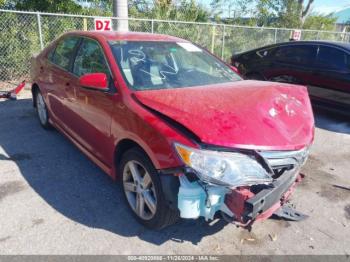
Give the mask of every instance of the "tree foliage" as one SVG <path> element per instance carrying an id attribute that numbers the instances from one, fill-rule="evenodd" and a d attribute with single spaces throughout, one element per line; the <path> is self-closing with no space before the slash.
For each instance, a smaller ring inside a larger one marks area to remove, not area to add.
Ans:
<path id="1" fill-rule="evenodd" d="M 225 15 L 223 12 L 217 12 L 224 3 L 226 7 L 232 5 L 235 7 L 234 14 L 230 13 L 228 14 L 229 18 L 224 20 L 229 23 L 262 26 L 268 26 L 288 28 L 317 29 L 334 30 L 335 19 L 331 17 L 312 13 L 312 7 L 315 0 L 230 0 L 226 1 L 222 0 L 212 0 L 211 4 L 212 10 L 212 14 L 216 15 L 220 13 L 220 15 Z"/>
<path id="2" fill-rule="evenodd" d="M 155 19 L 174 20 L 180 20 L 201 22 L 208 21 L 209 17 L 209 12 L 207 12 L 205 8 L 198 4 L 197 4 L 195 0 L 188 0 L 190 1 L 183 0 L 177 5 L 176 3 L 170 0 L 156 0 L 154 4 L 153 8 L 147 12 L 143 13 L 139 13 L 143 15 L 142 16 Z"/>
<path id="3" fill-rule="evenodd" d="M 129 0 L 129 16 L 136 18 L 148 18 L 174 20 L 199 21 L 208 21 L 210 15 L 206 8 L 199 4 L 194 0 L 183 0 L 179 2 L 168 0 L 157 0 L 153 1 L 145 0 Z M 67 13 L 91 15 L 99 15 L 112 16 L 112 0 L 85 0 L 87 1 L 77 0 L 0 0 L 0 8 L 28 11 L 35 11 L 57 13 Z"/>
<path id="4" fill-rule="evenodd" d="M 53 12 L 68 13 L 77 13 L 81 11 L 82 7 L 73 0 L 0 0 L 0 7 L 8 9 L 13 9 L 27 11 Z"/>

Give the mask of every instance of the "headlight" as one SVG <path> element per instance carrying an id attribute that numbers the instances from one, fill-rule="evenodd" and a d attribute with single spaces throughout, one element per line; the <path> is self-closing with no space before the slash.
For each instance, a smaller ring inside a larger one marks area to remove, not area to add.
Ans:
<path id="1" fill-rule="evenodd" d="M 177 143 L 175 143 L 175 147 L 178 154 L 184 163 L 195 171 L 198 177 L 202 180 L 210 183 L 232 187 L 247 186 L 258 184 L 268 184 L 272 182 L 272 178 L 262 166 L 252 157 L 240 153 L 230 152 L 222 152 L 206 150 L 202 150 L 188 147 Z"/>

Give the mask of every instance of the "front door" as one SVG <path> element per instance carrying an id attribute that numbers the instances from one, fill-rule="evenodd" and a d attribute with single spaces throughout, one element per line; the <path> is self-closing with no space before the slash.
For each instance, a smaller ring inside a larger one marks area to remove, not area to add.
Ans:
<path id="1" fill-rule="evenodd" d="M 111 73 L 102 48 L 97 41 L 89 38 L 84 38 L 77 52 L 73 66 L 72 72 L 76 77 L 71 84 L 76 90 L 78 114 L 78 119 L 71 125 L 83 146 L 102 162 L 108 166 L 113 164 L 110 158 L 113 154 L 113 139 L 110 132 L 111 128 L 111 123 L 114 101 L 118 95 L 115 91 L 113 84 Z M 110 80 L 110 91 L 104 91 L 87 88 L 79 86 L 79 77 L 89 73 L 105 73 Z"/>

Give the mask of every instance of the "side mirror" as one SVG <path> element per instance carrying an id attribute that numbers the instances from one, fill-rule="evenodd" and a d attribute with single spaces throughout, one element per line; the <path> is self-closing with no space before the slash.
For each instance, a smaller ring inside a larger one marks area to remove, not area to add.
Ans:
<path id="1" fill-rule="evenodd" d="M 108 82 L 107 75 L 104 73 L 89 73 L 91 74 L 86 74 L 80 77 L 79 80 L 79 85 L 83 87 L 99 90 L 103 91 L 107 91 L 108 89 Z"/>

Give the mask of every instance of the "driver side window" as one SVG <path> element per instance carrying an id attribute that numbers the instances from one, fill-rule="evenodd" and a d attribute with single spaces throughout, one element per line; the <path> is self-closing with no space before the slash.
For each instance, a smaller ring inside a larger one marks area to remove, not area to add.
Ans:
<path id="1" fill-rule="evenodd" d="M 80 47 L 74 62 L 73 73 L 79 77 L 85 74 L 92 73 L 104 73 L 108 76 L 110 76 L 110 72 L 105 59 L 102 48 L 100 46 L 96 41 L 88 39 L 84 39 Z"/>

